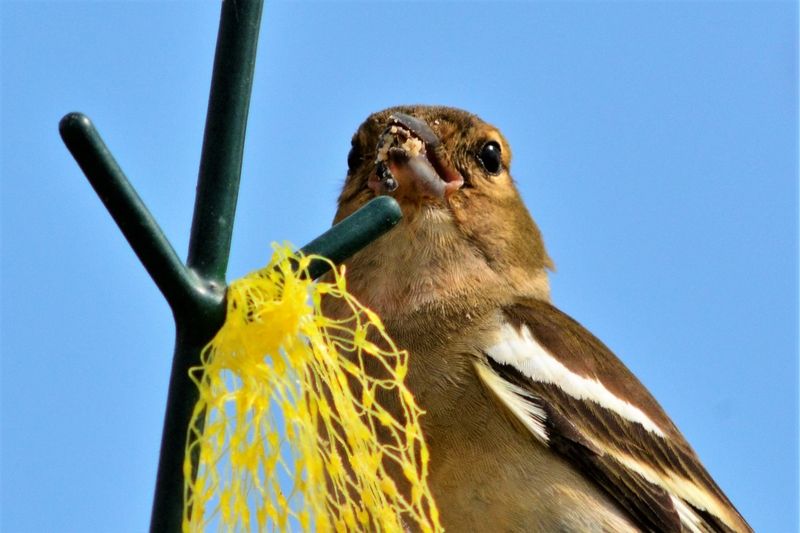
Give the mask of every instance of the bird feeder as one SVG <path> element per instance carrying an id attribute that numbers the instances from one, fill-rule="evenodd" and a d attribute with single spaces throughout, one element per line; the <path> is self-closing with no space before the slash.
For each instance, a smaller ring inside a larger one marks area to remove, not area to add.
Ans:
<path id="1" fill-rule="evenodd" d="M 226 273 L 241 170 L 245 134 L 263 1 L 259 0 L 223 1 L 219 27 L 187 261 L 181 260 L 111 154 L 89 118 L 80 113 L 69 113 L 61 120 L 59 128 L 64 142 L 171 308 L 175 320 L 176 336 L 151 520 L 151 532 L 173 532 L 181 529 L 184 510 L 184 489 L 186 481 L 184 466 L 187 430 L 199 394 L 189 375 L 189 369 L 199 364 L 201 351 L 224 323 L 226 308 Z M 390 197 L 379 197 L 302 248 L 303 253 L 323 256 L 335 263 L 341 262 L 393 227 L 401 218 L 400 206 Z M 316 259 L 306 268 L 307 275 L 315 279 L 328 271 L 331 263 Z M 196 476 L 198 457 L 191 458 L 190 476 Z"/>

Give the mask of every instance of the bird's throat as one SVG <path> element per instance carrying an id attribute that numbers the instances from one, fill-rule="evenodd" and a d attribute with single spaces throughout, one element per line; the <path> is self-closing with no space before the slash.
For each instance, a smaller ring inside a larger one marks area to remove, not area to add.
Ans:
<path id="1" fill-rule="evenodd" d="M 452 216 L 448 210 L 431 206 L 420 206 L 393 230 L 353 257 L 347 264 L 348 285 L 352 293 L 363 303 L 385 318 L 395 317 L 433 307 L 470 305 L 477 298 L 493 298 L 503 287 L 502 281 L 476 250 L 465 242 L 452 221 Z"/>

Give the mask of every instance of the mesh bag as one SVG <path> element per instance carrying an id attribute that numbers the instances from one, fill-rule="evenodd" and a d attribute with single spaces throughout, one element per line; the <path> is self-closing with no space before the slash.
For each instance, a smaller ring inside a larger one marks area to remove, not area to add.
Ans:
<path id="1" fill-rule="evenodd" d="M 185 486 L 183 531 L 221 530 L 226 531 L 441 531 L 438 514 L 426 481 L 429 458 L 419 423 L 421 411 L 403 381 L 407 371 L 407 353 L 396 348 L 377 315 L 357 302 L 347 291 L 343 266 L 339 271 L 333 266 L 329 281 L 311 281 L 308 275 L 309 262 L 323 258 L 297 255 L 288 245 L 275 246 L 270 265 L 230 284 L 227 295 L 226 323 L 202 353 L 201 364 L 190 372 L 200 392 L 188 432 L 184 479 L 192 480 L 190 458 L 198 457 L 197 476 Z M 339 308 L 347 309 L 347 316 L 325 317 L 322 302 L 335 298 Z"/>

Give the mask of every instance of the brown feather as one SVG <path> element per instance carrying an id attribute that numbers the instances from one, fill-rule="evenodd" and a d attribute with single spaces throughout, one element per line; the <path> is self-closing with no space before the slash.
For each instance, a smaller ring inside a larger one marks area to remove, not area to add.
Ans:
<path id="1" fill-rule="evenodd" d="M 699 487 L 715 500 L 723 516 L 718 516 L 711 510 L 706 510 L 714 530 L 734 529 L 741 531 L 751 530 L 702 465 L 696 454 L 648 391 L 605 345 L 574 320 L 545 301 L 528 300 L 504 309 L 509 321 L 519 328 L 525 326 L 552 355 L 574 373 L 597 380 L 618 397 L 639 408 L 666 433 L 663 437 L 646 429 L 640 424 L 627 420 L 594 402 L 574 398 L 565 393 L 556 385 L 532 381 L 512 367 L 495 363 L 493 367 L 511 382 L 532 392 L 542 403 L 546 410 L 554 448 L 577 462 L 617 500 L 638 517 L 647 529 L 658 523 L 669 530 L 668 524 L 676 525 L 677 515 L 664 491 L 621 464 L 614 456 L 621 453 L 652 468 L 659 475 L 676 474 Z M 594 443 L 603 442 L 603 447 L 614 452 L 603 454 L 587 453 L 582 438 Z"/>

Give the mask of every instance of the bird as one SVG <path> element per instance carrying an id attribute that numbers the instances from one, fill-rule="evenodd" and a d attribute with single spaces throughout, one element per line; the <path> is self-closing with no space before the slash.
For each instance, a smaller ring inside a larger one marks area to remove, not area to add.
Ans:
<path id="1" fill-rule="evenodd" d="M 349 291 L 380 316 L 390 337 L 409 354 L 406 384 L 425 413 L 420 422 L 430 454 L 428 482 L 446 531 L 626 532 L 631 531 L 688 532 L 745 532 L 753 530 L 702 465 L 697 455 L 656 400 L 605 344 L 551 302 L 548 273 L 554 268 L 539 230 L 522 200 L 511 174 L 511 150 L 502 132 L 472 113 L 451 107 L 414 105 L 389 108 L 370 115 L 352 137 L 347 173 L 334 220 L 335 224 L 377 196 L 395 197 L 404 215 L 398 225 L 345 262 Z"/>

